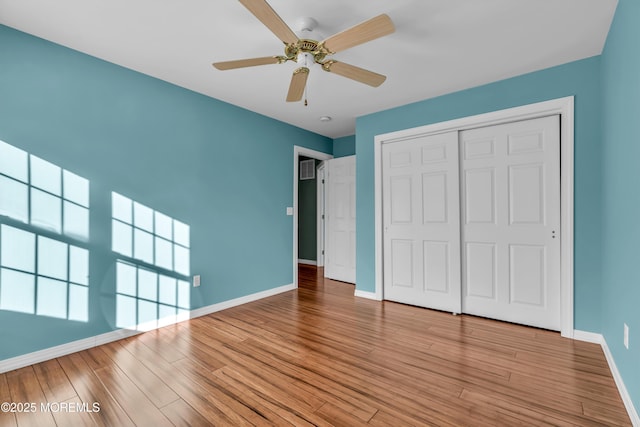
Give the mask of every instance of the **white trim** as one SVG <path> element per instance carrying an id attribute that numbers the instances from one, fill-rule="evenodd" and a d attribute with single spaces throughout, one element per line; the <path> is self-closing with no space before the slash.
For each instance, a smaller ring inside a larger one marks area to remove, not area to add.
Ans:
<path id="1" fill-rule="evenodd" d="M 316 211 L 317 217 L 317 228 L 316 232 L 317 236 L 317 267 L 324 267 L 324 259 L 325 239 L 323 222 L 324 224 L 325 206 L 325 189 L 324 185 L 325 175 L 325 163 L 323 162 L 317 167 L 317 184 L 316 188 L 317 192 L 317 207 Z"/>
<path id="2" fill-rule="evenodd" d="M 602 344 L 605 338 L 600 334 L 591 332 L 576 330 L 574 330 L 573 339 L 580 341 L 598 344 Z"/>
<path id="3" fill-rule="evenodd" d="M 84 350 L 139 334 L 141 331 L 119 329 L 118 330 L 87 338 L 56 346 L 0 361 L 0 373 L 3 373 L 49 360 Z"/>
<path id="4" fill-rule="evenodd" d="M 633 402 L 627 390 L 621 375 L 605 339 L 603 338 L 602 348 L 616 384 L 633 426 L 640 427 L 640 417 L 633 404 Z"/>
<path id="5" fill-rule="evenodd" d="M 126 338 L 142 333 L 146 331 L 159 328 L 168 325 L 164 324 L 156 327 L 141 327 L 144 331 L 138 330 L 120 329 L 99 335 L 75 341 L 4 360 L 0 360 L 0 374 L 6 372 L 46 361 Z M 195 318 L 275 295 L 295 289 L 293 284 L 287 285 L 267 290 L 219 303 L 193 310 L 189 314 L 189 319 Z"/>
<path id="6" fill-rule="evenodd" d="M 382 208 L 382 164 L 381 153 L 383 144 L 427 135 L 468 129 L 559 114 L 561 118 L 561 239 L 561 335 L 568 338 L 573 338 L 574 312 L 573 308 L 574 296 L 573 267 L 574 263 L 573 244 L 573 225 L 574 191 L 573 187 L 574 163 L 574 98 L 571 96 L 487 113 L 375 136 L 374 145 L 374 169 L 375 237 L 375 293 L 378 298 L 383 299 Z"/>
<path id="7" fill-rule="evenodd" d="M 295 289 L 294 284 L 290 284 L 271 289 L 270 289 L 234 299 L 195 309 L 190 312 L 190 319 L 192 319 L 230 308 L 245 304 Z"/>
<path id="8" fill-rule="evenodd" d="M 317 265 L 317 261 L 313 260 L 299 259 L 297 260 L 298 264 L 311 265 L 315 266 Z"/>
<path id="9" fill-rule="evenodd" d="M 328 160 L 333 158 L 333 156 L 322 152 L 294 145 L 293 158 L 293 241 L 293 284 L 294 288 L 298 287 L 297 261 L 298 257 L 298 181 L 299 167 L 298 162 L 299 156 L 304 156 L 320 160 Z"/>
<path id="10" fill-rule="evenodd" d="M 577 340 L 600 344 L 621 397 L 633 426 L 640 427 L 640 417 L 635 407 L 626 387 L 604 336 L 600 334 L 575 330 L 574 333 L 573 338 Z"/>
<path id="11" fill-rule="evenodd" d="M 379 301 L 381 301 L 381 299 L 376 293 L 359 290 L 356 289 L 354 292 L 354 296 L 356 297 L 374 300 Z"/>

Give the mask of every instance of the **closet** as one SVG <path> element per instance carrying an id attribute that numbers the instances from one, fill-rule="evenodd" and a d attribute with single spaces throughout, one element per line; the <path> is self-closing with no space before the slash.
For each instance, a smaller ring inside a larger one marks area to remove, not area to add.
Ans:
<path id="1" fill-rule="evenodd" d="M 382 144 L 383 286 L 385 299 L 456 313 L 466 313 L 555 330 L 561 330 L 560 301 L 560 115 L 551 116 L 471 129 L 455 130 L 438 134 L 420 135 Z"/>

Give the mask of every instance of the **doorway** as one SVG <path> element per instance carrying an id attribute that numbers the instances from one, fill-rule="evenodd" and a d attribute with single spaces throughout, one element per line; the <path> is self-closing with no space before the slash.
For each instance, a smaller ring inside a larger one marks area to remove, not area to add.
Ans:
<path id="1" fill-rule="evenodd" d="M 311 256 L 307 256 L 307 258 L 300 258 L 300 253 L 299 251 L 301 243 L 300 238 L 300 227 L 301 223 L 299 215 L 301 210 L 299 193 L 300 183 L 300 160 L 315 160 L 316 163 L 332 159 L 332 155 L 299 146 L 294 146 L 294 154 L 293 158 L 294 166 L 293 180 L 294 184 L 293 193 L 293 268 L 294 286 L 297 287 L 299 282 L 298 267 L 299 261 L 310 263 L 312 262 L 317 264 L 317 253 L 314 254 L 316 259 L 310 260 Z M 314 216 L 314 223 L 317 216 L 317 203 L 313 203 L 313 209 L 315 210 L 310 214 Z M 316 249 L 315 239 L 317 235 L 317 231 L 313 230 L 313 249 Z M 313 181 L 314 193 L 315 194 L 317 175 L 316 173 L 316 177 Z M 314 202 L 317 200 L 314 194 Z"/>

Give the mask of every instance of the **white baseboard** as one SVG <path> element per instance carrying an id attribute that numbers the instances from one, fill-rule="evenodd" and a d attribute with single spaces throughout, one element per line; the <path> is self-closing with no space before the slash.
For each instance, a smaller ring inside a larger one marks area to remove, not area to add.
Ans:
<path id="1" fill-rule="evenodd" d="M 359 290 L 356 289 L 354 292 L 354 296 L 373 300 L 380 301 L 383 299 L 374 292 L 371 292 Z"/>
<path id="2" fill-rule="evenodd" d="M 56 346 L 4 360 L 0 360 L 0 373 L 3 373 L 49 360 L 91 348 L 100 345 L 126 338 L 141 333 L 140 331 L 120 329 L 114 331 L 91 337 Z"/>
<path id="3" fill-rule="evenodd" d="M 280 287 L 267 290 L 241 297 L 204 307 L 192 310 L 190 314 L 191 319 L 202 316 L 251 302 L 275 295 L 292 290 L 296 289 L 293 284 L 289 284 Z"/>
<path id="4" fill-rule="evenodd" d="M 574 330 L 574 334 L 573 338 L 579 341 L 588 342 L 598 344 L 603 344 L 604 338 L 601 334 L 583 331 L 578 330 Z"/>
<path id="5" fill-rule="evenodd" d="M 133 336 L 144 332 L 140 330 L 120 329 L 114 331 L 56 346 L 19 356 L 8 359 L 0 360 L 0 374 L 6 372 L 46 361 L 115 341 Z M 295 289 L 294 285 L 290 284 L 227 301 L 192 310 L 189 314 L 189 318 L 191 319 L 226 309 Z M 164 324 L 160 326 L 140 328 L 146 331 L 168 325 Z"/>
<path id="6" fill-rule="evenodd" d="M 311 265 L 317 265 L 317 261 L 314 260 L 298 259 L 298 263 L 300 264 Z"/>
<path id="7" fill-rule="evenodd" d="M 635 408 L 618 369 L 605 339 L 603 338 L 602 347 L 606 358 L 617 386 L 630 418 L 633 426 L 640 427 L 640 418 L 638 413 Z"/>
<path id="8" fill-rule="evenodd" d="M 640 417 L 633 403 L 618 369 L 612 354 L 603 335 L 600 334 L 576 330 L 574 332 L 574 339 L 593 343 L 600 344 L 603 350 L 606 359 L 624 404 L 633 426 L 640 427 Z"/>

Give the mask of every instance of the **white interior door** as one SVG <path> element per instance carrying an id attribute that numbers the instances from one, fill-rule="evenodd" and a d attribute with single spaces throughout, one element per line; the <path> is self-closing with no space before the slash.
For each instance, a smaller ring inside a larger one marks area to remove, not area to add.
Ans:
<path id="1" fill-rule="evenodd" d="M 542 118 L 464 131 L 460 133 L 461 169 L 463 312 L 523 324 L 556 330 L 560 330 L 560 149 L 559 116 Z"/>
<path id="2" fill-rule="evenodd" d="M 356 204 L 355 193 L 355 156 L 349 156 L 325 161 L 326 220 L 325 225 L 326 229 L 325 270 L 324 268 L 325 277 L 355 284 L 355 276 L 356 242 L 355 237 L 356 225 L 355 208 Z"/>
<path id="3" fill-rule="evenodd" d="M 384 235 L 383 242 L 384 264 L 384 298 L 399 302 L 458 313 L 461 311 L 459 198 L 458 132 L 451 132 L 386 144 L 382 145 L 383 195 L 383 213 Z"/>
<path id="4" fill-rule="evenodd" d="M 317 178 L 317 267 L 324 267 L 325 240 L 325 166 L 324 163 L 318 166 L 316 180 Z"/>

